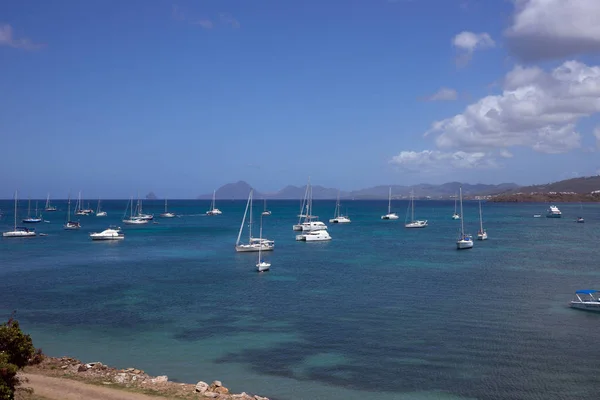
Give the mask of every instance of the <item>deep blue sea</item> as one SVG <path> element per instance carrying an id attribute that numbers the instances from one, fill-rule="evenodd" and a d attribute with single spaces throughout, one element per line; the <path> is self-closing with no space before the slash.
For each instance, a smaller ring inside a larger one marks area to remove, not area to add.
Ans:
<path id="1" fill-rule="evenodd" d="M 333 241 L 322 243 L 296 242 L 292 225 L 298 221 L 299 201 L 269 201 L 273 215 L 264 218 L 264 236 L 276 241 L 275 251 L 264 256 L 273 264 L 270 273 L 256 273 L 257 253 L 236 254 L 234 247 L 246 201 L 216 201 L 224 215 L 204 217 L 210 201 L 169 201 L 169 208 L 181 216 L 140 227 L 123 226 L 120 222 L 128 200 L 103 201 L 108 217 L 81 216 L 81 231 L 64 231 L 66 201 L 55 202 L 61 211 L 43 215 L 50 222 L 37 224 L 35 229 L 48 235 L 29 239 L 0 238 L 0 319 L 6 319 L 13 310 L 38 347 L 53 356 L 69 355 L 88 362 L 98 361 L 118 367 L 135 367 L 182 382 L 222 380 L 233 392 L 247 391 L 282 400 L 295 399 L 544 399 L 597 398 L 600 390 L 599 358 L 600 316 L 567 308 L 575 289 L 600 288 L 600 204 L 557 204 L 563 212 L 563 219 L 533 218 L 533 214 L 546 212 L 547 204 L 483 204 L 484 222 L 490 240 L 476 243 L 472 250 L 456 251 L 455 241 L 460 221 L 453 221 L 454 202 L 416 201 L 416 217 L 430 220 L 427 229 L 404 229 L 405 200 L 392 203 L 401 220 L 384 222 L 379 217 L 387 211 L 387 201 L 345 201 L 342 205 L 353 221 L 347 225 L 328 224 Z M 126 238 L 121 242 L 92 242 L 87 235 L 112 224 L 122 225 Z M 475 235 L 478 225 L 478 203 L 465 202 L 465 229 Z M 13 202 L 0 200 L 2 232 L 13 226 Z M 326 221 L 333 216 L 336 201 L 314 201 L 314 213 Z M 161 213 L 163 202 L 144 201 L 144 212 Z M 19 215 L 25 217 L 28 202 L 21 201 Z M 573 222 L 579 214 L 586 219 L 585 225 Z M 263 206 L 259 201 L 254 205 L 257 217 Z"/>

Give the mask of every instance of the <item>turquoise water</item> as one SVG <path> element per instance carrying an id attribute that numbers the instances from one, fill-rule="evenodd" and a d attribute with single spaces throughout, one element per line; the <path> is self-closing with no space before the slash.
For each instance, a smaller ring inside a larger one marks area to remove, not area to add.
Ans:
<path id="1" fill-rule="evenodd" d="M 40 348 L 54 356 L 68 355 L 121 367 L 135 366 L 155 375 L 166 374 L 170 379 L 188 382 L 220 380 L 233 391 L 258 393 L 276 399 L 558 399 L 597 396 L 600 380 L 595 364 L 600 357 L 600 316 L 570 309 L 566 306 L 576 289 L 599 288 L 600 204 L 559 204 L 563 219 L 532 218 L 533 214 L 545 212 L 545 204 L 484 204 L 484 219 L 490 240 L 476 243 L 472 250 L 456 251 L 454 242 L 460 222 L 451 220 L 454 202 L 422 201 L 416 203 L 416 217 L 431 221 L 426 229 L 406 230 L 402 224 L 407 202 L 394 202 L 400 221 L 380 221 L 388 201 L 347 201 L 341 206 L 352 218 L 351 225 L 328 225 L 333 241 L 324 243 L 296 243 L 292 226 L 297 220 L 299 201 L 269 201 L 273 215 L 265 218 L 264 235 L 276 241 L 276 251 L 265 256 L 272 264 L 271 272 L 255 273 L 256 253 L 238 254 L 233 249 L 246 201 L 217 201 L 223 216 L 204 217 L 209 201 L 169 201 L 169 208 L 182 216 L 139 227 L 123 226 L 127 238 L 121 242 L 92 242 L 86 234 L 120 222 L 127 200 L 102 202 L 109 217 L 81 216 L 81 231 L 62 231 L 67 203 L 56 202 L 61 211 L 44 215 L 51 222 L 34 225 L 45 237 L 0 240 L 0 317 L 16 309 L 18 318 Z M 478 226 L 478 203 L 468 202 L 464 204 L 466 231 L 475 234 Z M 12 201 L 0 201 L 2 232 L 12 226 Z M 327 221 L 334 213 L 335 201 L 315 201 L 315 213 Z M 145 212 L 161 213 L 163 205 L 160 201 L 144 203 Z M 573 222 L 579 214 L 586 218 L 585 225 Z M 23 218 L 27 202 L 20 202 Z"/>

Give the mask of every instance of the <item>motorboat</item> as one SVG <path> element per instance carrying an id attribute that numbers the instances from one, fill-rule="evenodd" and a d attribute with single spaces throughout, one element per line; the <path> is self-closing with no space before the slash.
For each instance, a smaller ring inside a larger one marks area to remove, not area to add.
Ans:
<path id="1" fill-rule="evenodd" d="M 583 217 L 577 217 L 576 222 L 579 223 L 584 223 L 585 221 Z"/>
<path id="2" fill-rule="evenodd" d="M 573 308 L 587 311 L 600 312 L 600 297 L 598 296 L 599 290 L 587 289 L 585 290 L 580 290 L 576 291 L 574 297 L 569 304 L 571 308 Z"/>
<path id="3" fill-rule="evenodd" d="M 296 236 L 296 240 L 299 241 L 313 242 L 314 241 L 327 241 L 332 239 L 327 230 L 318 230 L 316 231 L 311 231 L 297 235 Z"/>
<path id="4" fill-rule="evenodd" d="M 111 227 L 101 232 L 97 233 L 90 233 L 90 238 L 95 241 L 108 240 L 123 240 L 125 236 L 120 230 L 120 228 Z"/>
<path id="5" fill-rule="evenodd" d="M 541 214 L 534 214 L 533 217 L 536 218 L 541 218 Z"/>
<path id="6" fill-rule="evenodd" d="M 546 217 L 549 218 L 561 218 L 562 214 L 558 207 L 551 205 L 547 211 Z"/>
<path id="7" fill-rule="evenodd" d="M 81 225 L 79 221 L 67 221 L 63 227 L 66 230 L 77 230 L 81 228 Z"/>

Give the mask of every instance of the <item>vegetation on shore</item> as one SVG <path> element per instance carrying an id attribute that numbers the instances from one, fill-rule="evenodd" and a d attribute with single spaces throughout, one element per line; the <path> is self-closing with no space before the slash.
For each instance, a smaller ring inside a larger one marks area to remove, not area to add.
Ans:
<path id="1" fill-rule="evenodd" d="M 577 202 L 600 202 L 600 193 L 590 193 L 586 194 L 572 193 L 526 193 L 521 192 L 517 193 L 502 194 L 496 196 L 492 196 L 486 201 L 493 202 L 537 202 L 541 203 L 546 202 L 560 203 Z"/>
<path id="2" fill-rule="evenodd" d="M 20 328 L 18 321 L 14 319 L 14 315 L 5 323 L 0 324 L 0 399 L 14 400 L 15 390 L 21 383 L 17 375 L 18 371 L 26 366 L 38 363 L 42 361 L 43 357 L 41 349 L 36 350 L 31 339 L 30 335 L 24 334 Z"/>

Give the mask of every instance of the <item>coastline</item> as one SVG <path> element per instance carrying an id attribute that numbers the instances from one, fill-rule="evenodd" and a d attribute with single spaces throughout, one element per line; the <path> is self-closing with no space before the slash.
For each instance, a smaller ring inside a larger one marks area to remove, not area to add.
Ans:
<path id="1" fill-rule="evenodd" d="M 214 381 L 210 384 L 202 381 L 194 384 L 169 381 L 167 376 L 150 376 L 143 371 L 135 368 L 118 369 L 105 365 L 100 362 L 93 362 L 85 363 L 71 357 L 45 357 L 41 363 L 26 367 L 20 374 L 26 377 L 32 375 L 41 375 L 55 379 L 77 381 L 93 386 L 101 386 L 105 388 L 110 388 L 138 395 L 145 394 L 160 398 L 187 399 L 212 398 L 222 400 L 269 400 L 268 398 L 243 392 L 239 394 L 233 394 L 219 381 Z M 56 398 L 69 398 L 66 393 L 69 389 L 67 384 L 59 386 L 66 392 Z M 26 380 L 20 388 L 27 390 L 28 384 Z"/>
<path id="2" fill-rule="evenodd" d="M 565 193 L 531 193 L 527 194 L 523 193 L 517 193 L 515 194 L 510 194 L 498 195 L 490 197 L 486 202 L 507 203 L 511 202 L 514 203 L 545 203 L 549 202 L 562 203 L 576 203 L 580 202 L 593 203 L 600 202 L 600 193 L 589 194 Z"/>

